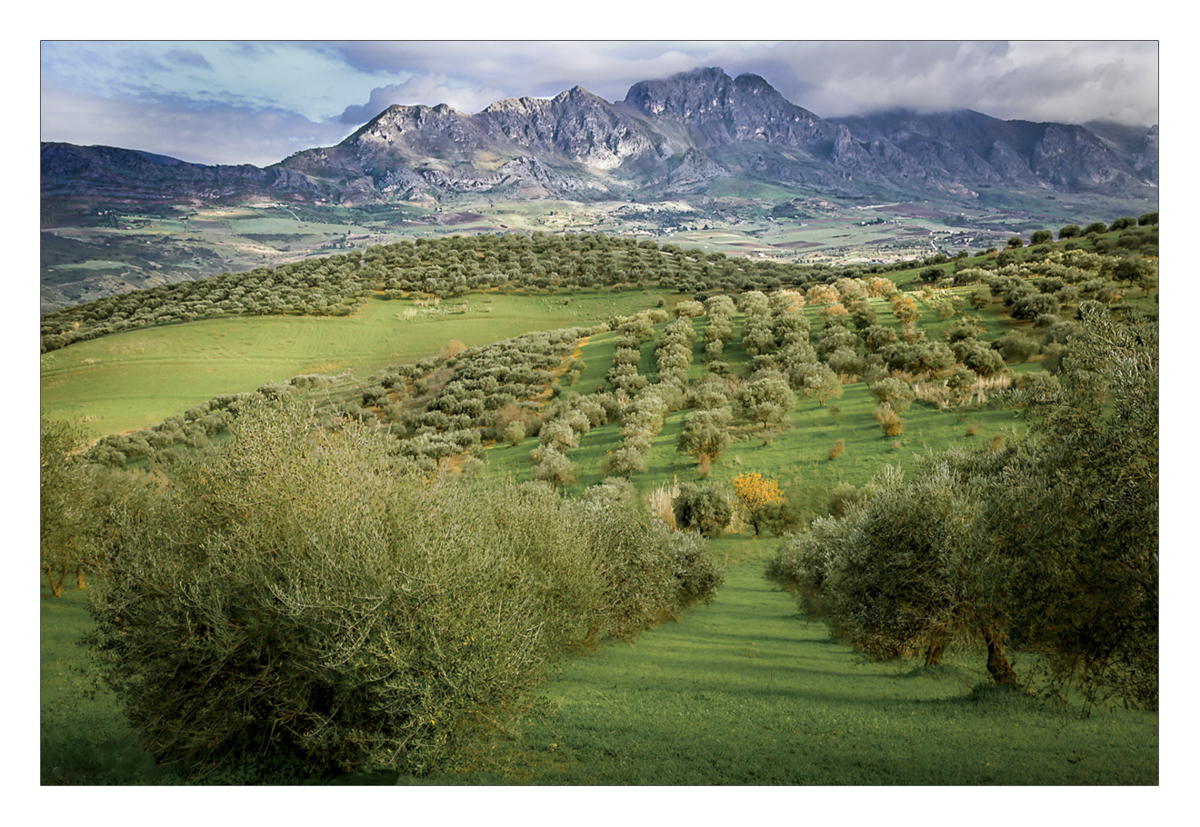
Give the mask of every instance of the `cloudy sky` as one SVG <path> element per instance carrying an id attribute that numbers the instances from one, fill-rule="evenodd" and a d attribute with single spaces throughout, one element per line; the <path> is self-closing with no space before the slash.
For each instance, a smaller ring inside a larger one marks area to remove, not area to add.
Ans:
<path id="1" fill-rule="evenodd" d="M 760 75 L 791 101 L 827 118 L 896 106 L 929 109 L 968 107 L 999 118 L 1079 123 L 1094 119 L 1141 125 L 1159 122 L 1159 44 L 1153 41 L 621 41 L 116 41 L 42 40 L 41 45 L 41 140 L 138 148 L 200 163 L 273 163 L 299 150 L 338 142 L 390 104 L 447 104 L 471 114 L 498 99 L 525 96 L 552 96 L 578 84 L 609 101 L 622 100 L 631 84 L 703 66 L 719 66 L 732 76 L 749 71 Z"/>

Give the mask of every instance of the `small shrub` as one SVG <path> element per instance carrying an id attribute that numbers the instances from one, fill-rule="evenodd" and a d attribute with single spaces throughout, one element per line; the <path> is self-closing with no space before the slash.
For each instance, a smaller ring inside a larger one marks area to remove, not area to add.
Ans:
<path id="1" fill-rule="evenodd" d="M 899 379 L 889 377 L 879 381 L 870 387 L 871 396 L 881 405 L 885 404 L 897 414 L 902 413 L 909 408 L 915 399 L 915 392 L 909 384 Z"/>
<path id="2" fill-rule="evenodd" d="M 830 448 L 827 454 L 827 458 L 832 461 L 836 459 L 842 455 L 845 447 L 845 443 L 843 439 L 839 439 L 832 448 Z"/>
<path id="3" fill-rule="evenodd" d="M 896 412 L 887 403 L 883 403 L 874 411 L 874 417 L 881 428 L 885 438 L 895 437 L 903 433 L 904 428 L 902 420 Z"/>

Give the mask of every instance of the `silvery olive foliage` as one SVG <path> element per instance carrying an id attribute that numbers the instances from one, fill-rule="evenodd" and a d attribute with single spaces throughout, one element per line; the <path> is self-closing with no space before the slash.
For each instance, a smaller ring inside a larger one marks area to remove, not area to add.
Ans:
<path id="1" fill-rule="evenodd" d="M 1032 656 L 1024 679 L 1051 693 L 1077 692 L 1087 708 L 1115 697 L 1136 708 L 1158 708 L 1158 330 L 1155 322 L 1139 318 L 1117 320 L 1101 307 L 1089 307 L 1065 346 L 1057 378 L 1028 384 L 1011 398 L 1033 418 L 1035 431 L 998 449 L 972 452 L 957 448 L 930 457 L 909 479 L 889 468 L 852 496 L 843 491 L 838 498 L 840 515 L 816 520 L 808 531 L 785 538 L 767 569 L 768 578 L 796 593 L 801 610 L 828 622 L 832 631 L 870 656 L 924 655 L 928 664 L 937 663 L 948 644 L 978 642 L 986 648 L 988 669 L 998 683 L 1018 683 L 1005 648 Z"/>
<path id="2" fill-rule="evenodd" d="M 394 766 L 417 774 L 443 764 L 492 717 L 515 705 L 540 680 L 546 663 L 608 635 L 627 639 L 692 604 L 710 601 L 722 577 L 702 538 L 656 526 L 616 496 L 567 500 L 546 484 L 434 472 L 396 454 L 387 431 L 350 420 L 320 428 L 310 409 L 286 399 L 250 407 L 237 419 L 232 440 L 174 464 L 140 505 L 114 514 L 114 542 L 89 606 L 97 627 L 89 642 L 135 733 L 160 762 L 179 762 L 190 774 L 263 751 L 300 758 L 312 770 Z"/>

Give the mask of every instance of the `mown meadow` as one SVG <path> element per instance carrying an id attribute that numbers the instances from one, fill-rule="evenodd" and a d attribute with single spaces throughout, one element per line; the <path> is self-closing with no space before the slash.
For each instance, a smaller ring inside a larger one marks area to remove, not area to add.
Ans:
<path id="1" fill-rule="evenodd" d="M 41 377 L 43 410 L 54 416 L 86 415 L 91 429 L 100 435 L 148 427 L 219 394 L 252 391 L 263 383 L 284 381 L 301 374 L 369 373 L 383 365 L 436 356 L 452 339 L 473 347 L 534 331 L 588 324 L 641 309 L 648 301 L 646 293 L 584 293 L 565 305 L 565 297 L 496 294 L 473 294 L 460 301 L 387 301 L 366 301 L 353 316 L 228 316 L 127 331 L 80 343 L 43 355 Z"/>
<path id="2" fill-rule="evenodd" d="M 417 778 L 386 770 L 305 779 L 278 773 L 278 768 L 247 762 L 212 781 L 227 783 L 550 785 L 1135 785 L 1158 784 L 1158 716 L 1121 709 L 1083 719 L 1072 711 L 988 688 L 977 659 L 964 656 L 934 670 L 912 663 L 868 663 L 830 639 L 824 625 L 807 621 L 788 596 L 761 578 L 762 566 L 774 547 L 772 541 L 732 535 L 714 542 L 714 554 L 725 563 L 726 581 L 714 603 L 642 635 L 634 645 L 613 643 L 559 667 L 526 705 L 463 756 L 456 767 Z M 155 766 L 152 755 L 136 746 L 112 696 L 102 690 L 77 639 L 90 627 L 84 593 L 70 590 L 61 601 L 42 599 L 42 782 L 48 784 L 173 784 L 179 780 Z"/>
<path id="3" fill-rule="evenodd" d="M 1137 321 L 1157 309 L 1152 240 L 1121 225 L 892 272 L 763 269 L 664 249 L 660 271 L 646 245 L 597 243 L 598 267 L 548 243 L 483 242 L 476 255 L 532 268 L 529 278 L 385 269 L 461 266 L 469 251 L 459 239 L 443 264 L 413 264 L 414 245 L 371 257 L 376 290 L 342 291 L 345 312 L 200 310 L 181 301 L 165 320 L 43 344 L 43 463 L 47 421 L 77 421 L 76 442 L 96 440 L 87 454 L 62 453 L 71 472 L 42 518 L 42 784 L 129 784 L 1142 785 L 1158 783 L 1158 704 L 1139 709 L 1041 685 L 1057 654 L 1013 631 L 1007 655 L 1022 687 L 996 685 L 983 638 L 965 632 L 932 664 L 908 643 L 882 660 L 838 614 L 805 613 L 778 570 L 790 539 L 872 497 L 886 465 L 919 480 L 929 459 L 950 450 L 996 457 L 1025 446 L 1039 425 L 1023 412 L 1070 380 L 1072 338 L 1084 312 Z M 178 695 L 191 726 L 220 727 L 221 738 L 169 730 L 138 679 Z M 677 504 L 700 491 L 719 493 L 722 530 L 700 533 Z M 778 485 L 778 496 L 756 505 L 735 493 L 751 473 Z M 134 318 L 135 310 L 112 303 L 72 330 Z M 162 761 L 170 753 L 203 760 L 203 773 Z M 488 502 L 467 520 L 445 503 Z M 178 638 L 171 664 L 147 653 Z M 71 485 L 90 487 L 88 507 L 75 508 Z M 422 496 L 445 518 L 416 518 Z M 263 732 L 287 731 L 284 753 Z M 737 301 L 723 328 L 721 295 Z M 694 420 L 718 423 L 701 440 Z M 200 672 L 180 685 L 191 656 Z M 348 548 L 359 564 L 340 572 Z"/>

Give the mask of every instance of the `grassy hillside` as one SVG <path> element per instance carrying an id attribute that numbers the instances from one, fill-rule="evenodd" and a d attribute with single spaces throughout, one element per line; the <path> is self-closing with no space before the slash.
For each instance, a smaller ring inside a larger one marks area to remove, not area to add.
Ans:
<path id="1" fill-rule="evenodd" d="M 41 386 L 42 410 L 51 417 L 82 416 L 97 436 L 148 427 L 217 395 L 252 391 L 263 383 L 284 381 L 302 374 L 338 374 L 348 371 L 364 375 L 389 364 L 415 361 L 439 353 L 451 340 L 475 347 L 530 332 L 589 324 L 654 305 L 662 290 L 620 292 L 589 292 L 555 297 L 474 293 L 460 300 L 419 307 L 416 300 L 369 300 L 347 317 L 224 317 L 124 332 L 80 343 L 42 355 Z"/>
<path id="2" fill-rule="evenodd" d="M 264 388 L 313 401 L 327 418 L 341 416 L 384 425 L 394 454 L 408 457 L 427 473 L 550 479 L 572 500 L 603 480 L 612 455 L 626 447 L 638 392 L 625 392 L 615 368 L 632 341 L 638 380 L 672 400 L 642 449 L 646 469 L 627 474 L 646 510 L 679 483 L 704 481 L 724 487 L 748 470 L 779 481 L 787 500 L 782 517 L 760 536 L 736 520 L 708 547 L 727 575 L 716 601 L 644 633 L 635 644 L 604 640 L 583 656 L 553 663 L 550 681 L 490 723 L 452 765 L 418 779 L 386 770 L 368 774 L 297 778 L 248 760 L 224 768 L 214 783 L 1019 785 L 1158 784 L 1158 713 L 1105 709 L 1082 721 L 1072 710 L 988 690 L 979 651 L 957 652 L 936 670 L 909 659 L 868 664 L 762 577 L 783 533 L 829 513 L 836 488 L 863 485 L 884 465 L 915 466 L 915 457 L 954 446 L 996 448 L 1026 431 L 1029 424 L 999 391 L 1034 381 L 1054 369 L 1081 303 L 1100 302 L 1115 315 L 1157 311 L 1157 235 L 1132 243 L 1128 228 L 1077 240 L 921 263 L 907 269 L 785 269 L 662 249 L 663 270 L 639 280 L 636 243 L 611 251 L 609 284 L 549 284 L 545 261 L 572 262 L 571 252 L 530 248 L 527 279 L 449 291 L 422 265 L 376 257 L 368 291 L 344 298 L 342 315 L 230 312 L 100 335 L 55 347 L 42 354 L 42 410 L 50 419 L 80 418 L 99 443 L 96 456 L 116 469 L 152 466 L 166 476 L 178 455 L 221 440 L 240 409 L 237 396 Z M 42 585 L 42 783 L 179 783 L 137 745 L 79 642 L 89 628 L 85 592 L 69 589 L 57 600 Z M 731 400 L 756 377 L 756 366 L 784 373 L 795 405 L 775 427 L 765 429 L 738 415 L 728 421 L 729 449 L 705 463 L 678 448 L 702 381 L 713 380 Z M 788 351 L 783 334 L 760 349 L 747 337 L 756 320 L 746 294 L 759 290 L 802 315 L 808 330 L 802 346 Z M 718 360 L 705 352 L 713 311 L 691 317 L 690 299 L 727 294 L 741 301 Z M 695 334 L 685 372 L 688 392 L 673 396 L 658 349 L 678 329 L 677 314 Z M 836 394 L 821 402 L 788 372 L 805 347 L 821 365 L 841 365 Z M 873 388 L 885 377 L 897 378 L 916 395 L 898 430 L 885 434 Z M 552 479 L 539 459 L 547 433 L 571 421 L 574 443 L 561 448 L 571 474 Z M 1134 249 L 1145 266 L 1141 279 L 1122 278 L 1118 263 Z M 116 302 L 75 317 L 109 325 Z M 964 370 L 980 351 L 999 361 L 999 369 Z M 954 398 L 950 382 L 967 374 L 970 397 Z M 460 240 L 446 269 L 471 259 Z M 525 426 L 523 438 L 503 435 L 513 422 Z M 1033 663 L 1016 650 L 1018 670 Z M 1028 311 L 1039 300 L 1054 312 Z"/>

